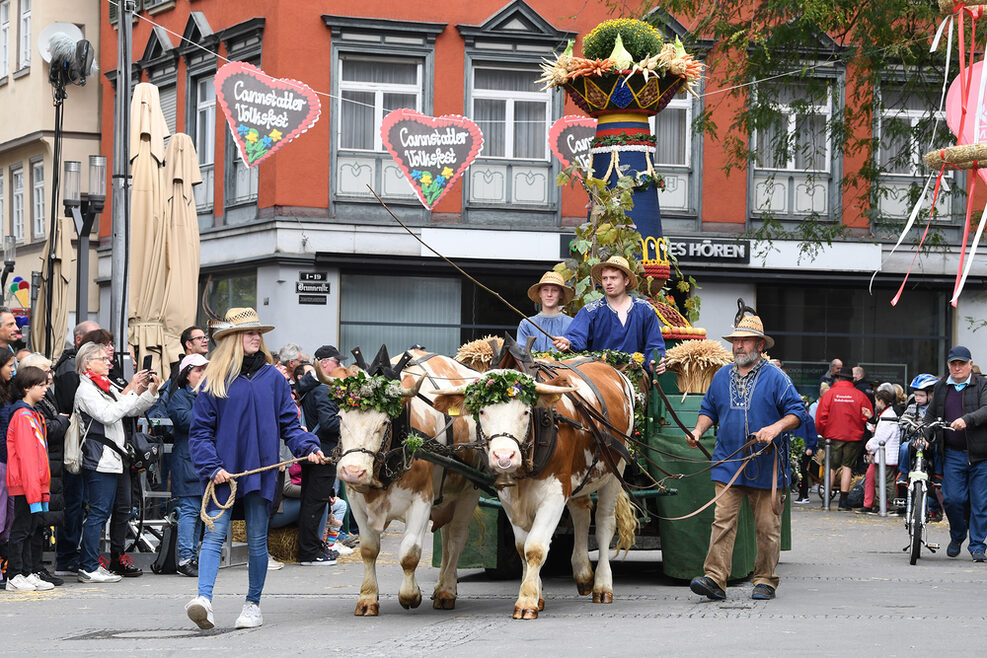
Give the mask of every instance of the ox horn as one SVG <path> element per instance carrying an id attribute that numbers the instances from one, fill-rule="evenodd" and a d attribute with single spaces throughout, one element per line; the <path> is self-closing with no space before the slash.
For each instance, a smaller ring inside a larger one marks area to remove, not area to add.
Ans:
<path id="1" fill-rule="evenodd" d="M 576 391 L 578 389 L 573 386 L 557 386 L 541 383 L 536 383 L 536 392 L 541 395 L 560 395 Z"/>
<path id="2" fill-rule="evenodd" d="M 400 387 L 400 393 L 402 397 L 413 397 L 417 395 L 420 389 L 425 378 L 423 374 L 417 380 L 411 387 Z"/>

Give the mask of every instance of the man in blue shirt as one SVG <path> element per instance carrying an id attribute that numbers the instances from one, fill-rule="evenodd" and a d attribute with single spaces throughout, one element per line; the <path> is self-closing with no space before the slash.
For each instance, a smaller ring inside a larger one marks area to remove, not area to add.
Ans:
<path id="1" fill-rule="evenodd" d="M 605 296 L 585 305 L 578 313 L 563 336 L 556 337 L 554 344 L 559 351 L 598 351 L 609 349 L 631 354 L 637 352 L 641 353 L 650 360 L 657 349 L 660 359 L 656 365 L 652 360 L 655 376 L 665 372 L 664 358 L 665 346 L 661 334 L 659 322 L 653 306 L 644 299 L 629 296 L 627 291 L 637 289 L 639 279 L 630 268 L 627 260 L 619 256 L 613 256 L 607 260 L 592 267 L 591 274 L 594 280 L 602 286 Z"/>
<path id="2" fill-rule="evenodd" d="M 561 308 L 571 301 L 574 295 L 574 289 L 565 285 L 564 279 L 558 272 L 548 271 L 543 274 L 540 281 L 528 289 L 528 296 L 531 301 L 542 304 L 539 313 L 520 322 L 517 332 L 517 343 L 525 347 L 528 336 L 535 338 L 531 351 L 548 351 L 553 348 L 552 340 L 538 329 L 535 325 L 553 336 L 562 336 L 572 321 L 571 317 L 561 312 Z"/>
<path id="3" fill-rule="evenodd" d="M 693 592 L 715 600 L 724 599 L 727 580 L 732 569 L 732 557 L 741 503 L 746 497 L 754 516 L 757 551 L 754 567 L 752 599 L 760 600 L 773 599 L 779 580 L 775 572 L 780 555 L 781 531 L 781 494 L 790 482 L 787 433 L 799 427 L 806 415 L 804 405 L 791 380 L 781 369 L 765 360 L 762 353 L 774 345 L 773 339 L 764 333 L 762 322 L 757 315 L 744 316 L 742 311 L 731 334 L 722 337 L 733 344 L 734 363 L 718 370 L 703 400 L 695 428 L 686 441 L 695 449 L 701 436 L 714 425 L 718 427 L 711 474 L 717 496 L 709 548 L 704 565 L 704 575 L 693 579 L 689 585 Z M 757 440 L 756 445 L 741 452 L 749 437 Z"/>

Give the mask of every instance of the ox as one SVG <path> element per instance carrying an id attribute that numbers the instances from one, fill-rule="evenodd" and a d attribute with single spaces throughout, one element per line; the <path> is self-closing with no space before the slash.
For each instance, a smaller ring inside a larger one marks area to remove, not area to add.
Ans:
<path id="1" fill-rule="evenodd" d="M 381 456 L 390 449 L 400 448 L 401 438 L 392 430 L 396 420 L 376 410 L 348 410 L 340 408 L 340 457 L 337 463 L 337 475 L 346 485 L 352 510 L 361 531 L 360 553 L 364 566 L 364 577 L 355 611 L 356 616 L 371 616 L 379 614 L 379 591 L 376 573 L 376 561 L 380 548 L 380 536 L 392 520 L 400 520 L 406 523 L 398 555 L 405 576 L 399 592 L 399 603 L 406 609 L 418 607 L 423 599 L 414 576 L 430 520 L 433 532 L 442 527 L 442 564 L 432 598 L 435 609 L 454 609 L 457 595 L 457 563 L 468 537 L 469 523 L 481 493 L 468 480 L 420 459 L 411 460 L 409 469 L 391 482 L 381 482 Z M 438 383 L 442 385 L 472 381 L 479 374 L 447 357 L 416 350 L 409 353 L 414 358 L 401 373 L 403 405 L 410 410 L 409 426 L 420 434 L 447 445 L 447 419 L 420 396 L 430 398 Z M 452 425 L 453 441 L 459 444 L 470 442 L 475 427 L 469 418 L 457 418 Z M 441 502 L 433 507 L 433 501 L 441 494 Z"/>
<path id="2" fill-rule="evenodd" d="M 469 409 L 465 386 L 444 390 L 435 399 L 435 408 L 455 414 L 465 408 L 476 417 L 478 441 L 485 444 L 488 467 L 503 484 L 506 478 L 517 482 L 499 488 L 499 497 L 515 533 L 515 545 L 525 569 L 513 615 L 514 619 L 535 619 L 544 606 L 540 572 L 564 508 L 569 507 L 574 532 L 574 547 L 571 560 L 573 573 L 580 594 L 592 593 L 594 603 L 612 603 L 612 580 L 608 548 L 616 528 L 620 547 L 631 547 L 636 519 L 613 468 L 621 475 L 626 464 L 618 453 L 605 445 L 587 428 L 594 422 L 578 409 L 570 392 L 575 392 L 584 402 L 603 414 L 615 428 L 627 435 L 632 431 L 634 393 L 628 378 L 604 362 L 583 360 L 566 362 L 538 361 L 566 372 L 536 386 L 537 406 L 552 408 L 560 421 L 553 455 L 536 476 L 527 473 L 526 451 L 532 429 L 532 406 L 516 399 Z M 601 549 L 595 576 L 587 554 L 591 507 L 590 493 L 599 493 L 596 514 L 596 539 Z M 482 385 L 489 378 L 508 371 L 491 370 L 477 382 Z"/>

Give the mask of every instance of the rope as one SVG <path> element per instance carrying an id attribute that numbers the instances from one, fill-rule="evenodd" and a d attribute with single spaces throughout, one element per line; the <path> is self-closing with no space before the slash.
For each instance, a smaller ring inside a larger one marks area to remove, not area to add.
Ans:
<path id="1" fill-rule="evenodd" d="M 200 518 L 209 530 L 213 532 L 217 520 L 229 509 L 235 504 L 237 487 L 236 478 L 254 474 L 264 471 L 291 465 L 308 459 L 307 456 L 284 461 L 279 463 L 229 475 L 230 494 L 226 502 L 222 504 L 216 496 L 214 480 L 210 479 L 206 486 L 202 499 L 200 511 Z M 207 512 L 207 506 L 210 498 L 219 510 L 218 515 L 212 516 Z"/>

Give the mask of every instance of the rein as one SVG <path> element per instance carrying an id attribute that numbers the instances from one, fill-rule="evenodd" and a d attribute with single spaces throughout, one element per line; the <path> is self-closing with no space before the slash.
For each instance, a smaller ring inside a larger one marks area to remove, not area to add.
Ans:
<path id="1" fill-rule="evenodd" d="M 284 461 L 279 463 L 229 475 L 230 494 L 225 504 L 219 501 L 216 495 L 214 480 L 210 479 L 207 484 L 203 495 L 200 510 L 200 518 L 209 530 L 214 531 L 215 521 L 221 518 L 223 514 L 235 504 L 237 487 L 236 482 L 237 478 L 258 473 L 269 470 L 291 465 L 295 463 L 307 460 L 307 456 Z M 220 511 L 214 517 L 207 512 L 207 506 L 210 498 Z M 330 463 L 335 460 L 331 459 L 325 463 Z"/>

